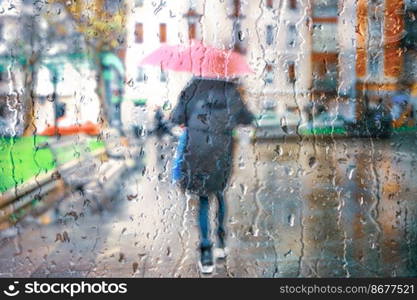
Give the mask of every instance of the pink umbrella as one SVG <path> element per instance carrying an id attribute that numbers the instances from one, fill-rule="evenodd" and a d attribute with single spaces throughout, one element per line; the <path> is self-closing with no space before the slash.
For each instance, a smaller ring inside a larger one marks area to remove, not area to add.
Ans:
<path id="1" fill-rule="evenodd" d="M 200 42 L 195 41 L 188 47 L 179 45 L 175 46 L 164 45 L 144 58 L 140 63 L 142 65 L 146 64 L 155 65 L 159 65 L 162 69 L 166 69 L 178 71 L 190 72 L 196 76 L 210 78 L 228 78 L 253 72 L 248 65 L 244 57 L 238 53 L 231 50 L 223 50 L 209 46 L 205 46 Z"/>

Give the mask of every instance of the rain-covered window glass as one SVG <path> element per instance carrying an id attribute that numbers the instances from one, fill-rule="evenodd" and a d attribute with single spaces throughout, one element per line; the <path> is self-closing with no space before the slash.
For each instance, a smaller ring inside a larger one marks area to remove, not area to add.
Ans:
<path id="1" fill-rule="evenodd" d="M 135 33 L 135 42 L 138 43 L 143 43 L 144 30 L 143 26 L 144 27 L 142 23 L 136 23 L 135 28 L 134 35 Z"/>
<path id="2" fill-rule="evenodd" d="M 266 277 L 417 277 L 417 188 L 416 179 L 417 156 L 417 0 L 120 0 L 0 0 L 0 277 Z"/>
<path id="3" fill-rule="evenodd" d="M 318 22 L 313 24 L 313 31 L 312 35 L 313 43 L 313 51 L 323 53 L 330 53 L 338 51 L 338 47 L 336 35 L 334 33 L 336 29 L 337 23 L 326 23 Z"/>
<path id="4" fill-rule="evenodd" d="M 266 28 L 266 41 L 267 45 L 272 45 L 274 42 L 275 30 L 273 25 L 267 25 Z"/>

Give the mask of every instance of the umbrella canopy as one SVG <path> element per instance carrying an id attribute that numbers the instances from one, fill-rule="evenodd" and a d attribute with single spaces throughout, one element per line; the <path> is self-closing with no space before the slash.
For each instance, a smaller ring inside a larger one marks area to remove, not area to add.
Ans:
<path id="1" fill-rule="evenodd" d="M 244 57 L 238 53 L 231 50 L 225 50 L 203 45 L 201 42 L 194 41 L 191 45 L 187 47 L 179 45 L 175 46 L 164 45 L 143 59 L 140 64 L 158 65 L 163 69 L 179 71 L 190 72 L 196 76 L 208 78 L 229 78 L 234 77 L 252 72 Z"/>

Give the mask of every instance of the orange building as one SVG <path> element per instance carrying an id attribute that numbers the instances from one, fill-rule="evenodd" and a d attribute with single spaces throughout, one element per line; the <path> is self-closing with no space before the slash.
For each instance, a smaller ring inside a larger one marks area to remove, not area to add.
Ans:
<path id="1" fill-rule="evenodd" d="M 379 0 L 373 1 L 357 0 L 356 51 L 356 70 L 357 112 L 359 117 L 366 107 L 374 105 L 380 101 L 390 107 L 394 105 L 396 95 L 411 96 L 408 106 L 394 123 L 396 127 L 403 125 L 412 125 L 413 121 L 412 102 L 417 93 L 416 59 L 417 39 L 417 25 L 416 18 L 417 6 L 414 1 L 402 0 Z"/>

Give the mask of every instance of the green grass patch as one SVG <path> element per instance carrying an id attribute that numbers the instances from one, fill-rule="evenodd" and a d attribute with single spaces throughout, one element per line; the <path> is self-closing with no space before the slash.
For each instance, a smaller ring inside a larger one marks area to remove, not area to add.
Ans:
<path id="1" fill-rule="evenodd" d="M 39 147 L 51 138 L 40 136 L 32 136 L 30 137 L 6 138 L 0 138 L 0 192 L 4 192 L 13 187 L 19 185 L 32 178 L 39 175 L 55 169 L 58 164 L 63 164 L 78 158 L 84 153 L 91 152 L 104 148 L 104 142 L 95 138 L 88 138 L 86 145 L 82 146 L 75 141 L 70 147 L 59 149 L 54 154 L 49 147 Z M 83 149 L 80 147 L 86 147 Z"/>
<path id="2" fill-rule="evenodd" d="M 10 188 L 23 183 L 25 181 L 33 177 L 49 171 L 55 168 L 55 162 L 52 152 L 47 148 L 38 148 L 39 145 L 47 141 L 47 137 L 34 136 L 32 137 L 6 138 L 0 138 L 0 192 L 4 192 Z"/>

